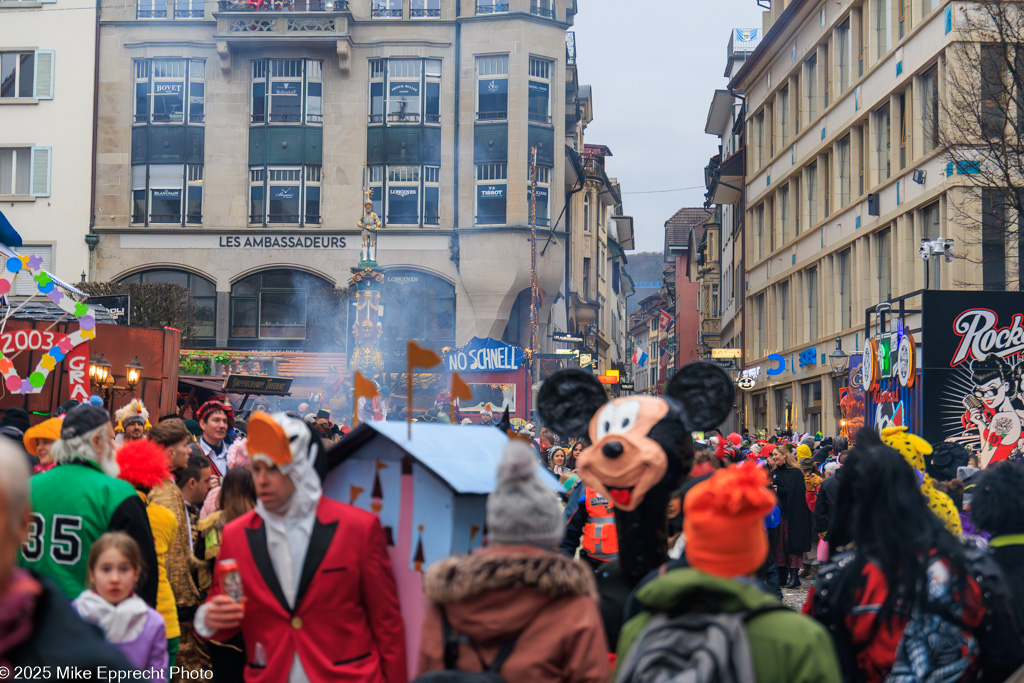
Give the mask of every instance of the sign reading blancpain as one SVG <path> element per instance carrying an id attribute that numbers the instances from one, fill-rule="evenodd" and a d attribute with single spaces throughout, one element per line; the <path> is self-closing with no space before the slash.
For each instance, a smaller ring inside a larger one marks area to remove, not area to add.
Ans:
<path id="1" fill-rule="evenodd" d="M 253 248 L 276 249 L 343 249 L 347 248 L 345 236 L 332 236 L 326 235 L 318 236 L 282 235 L 220 235 L 218 247 L 227 248 Z"/>

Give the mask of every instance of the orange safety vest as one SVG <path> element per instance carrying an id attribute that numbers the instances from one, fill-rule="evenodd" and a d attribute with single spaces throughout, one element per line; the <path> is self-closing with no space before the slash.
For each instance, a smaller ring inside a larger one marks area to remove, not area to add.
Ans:
<path id="1" fill-rule="evenodd" d="M 582 548 L 592 559 L 604 562 L 616 559 L 619 550 L 617 532 L 614 515 L 614 509 L 611 503 L 588 486 L 585 491 L 586 499 L 585 503 L 588 519 L 583 528 Z"/>

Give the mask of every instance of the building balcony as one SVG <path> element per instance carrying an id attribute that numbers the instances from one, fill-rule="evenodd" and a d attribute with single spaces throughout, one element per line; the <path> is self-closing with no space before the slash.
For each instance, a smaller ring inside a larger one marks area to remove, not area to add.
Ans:
<path id="1" fill-rule="evenodd" d="M 219 0 L 218 5 L 218 12 L 240 12 L 244 13 L 267 12 L 349 12 L 348 0 Z"/>
<path id="2" fill-rule="evenodd" d="M 253 45 L 255 40 L 266 45 L 274 44 L 292 47 L 309 47 L 335 41 L 340 68 L 344 76 L 350 70 L 350 23 L 351 17 L 348 0 L 220 0 L 215 15 L 217 22 L 216 42 L 221 71 L 227 74 L 231 69 L 231 46 Z"/>

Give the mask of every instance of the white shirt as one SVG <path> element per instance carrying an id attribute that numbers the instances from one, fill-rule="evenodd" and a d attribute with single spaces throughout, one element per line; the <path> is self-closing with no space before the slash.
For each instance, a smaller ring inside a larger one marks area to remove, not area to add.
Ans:
<path id="1" fill-rule="evenodd" d="M 216 475 L 223 478 L 227 471 L 227 446 L 223 441 L 220 446 L 219 451 L 214 449 L 214 447 L 207 443 L 204 438 L 200 438 L 198 443 L 202 451 L 213 463 L 216 467 L 218 471 Z"/>

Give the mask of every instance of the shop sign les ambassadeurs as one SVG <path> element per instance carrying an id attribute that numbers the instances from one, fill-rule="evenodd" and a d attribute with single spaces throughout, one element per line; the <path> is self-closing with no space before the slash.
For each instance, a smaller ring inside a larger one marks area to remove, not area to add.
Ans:
<path id="1" fill-rule="evenodd" d="M 471 372 L 516 371 L 522 366 L 524 358 L 522 349 L 497 340 L 474 337 L 470 342 L 463 347 L 452 352 L 446 357 L 445 366 L 448 371 Z"/>

